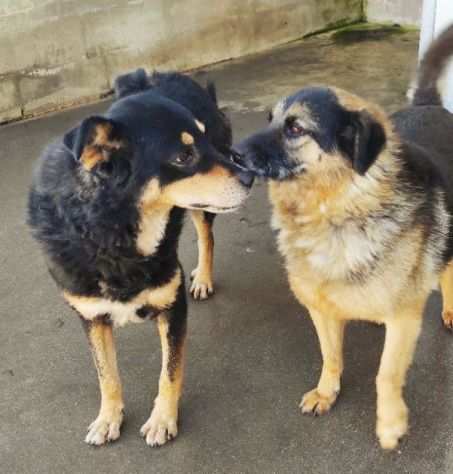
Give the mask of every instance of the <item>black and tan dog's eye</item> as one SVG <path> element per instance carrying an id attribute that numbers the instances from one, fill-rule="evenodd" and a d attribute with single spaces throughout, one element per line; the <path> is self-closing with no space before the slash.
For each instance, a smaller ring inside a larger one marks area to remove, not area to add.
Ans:
<path id="1" fill-rule="evenodd" d="M 174 158 L 174 163 L 181 166 L 188 165 L 194 160 L 194 154 L 190 151 L 188 150 L 177 155 L 175 159 Z"/>
<path id="2" fill-rule="evenodd" d="M 285 124 L 284 131 L 285 135 L 289 138 L 298 138 L 305 134 L 305 128 L 296 122 L 292 121 Z"/>

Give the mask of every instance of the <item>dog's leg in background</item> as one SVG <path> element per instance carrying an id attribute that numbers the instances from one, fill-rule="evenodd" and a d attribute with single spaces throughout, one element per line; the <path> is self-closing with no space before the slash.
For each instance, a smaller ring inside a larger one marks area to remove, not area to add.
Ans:
<path id="1" fill-rule="evenodd" d="M 403 398 L 403 389 L 407 371 L 412 360 L 416 344 L 421 327 L 423 304 L 416 308 L 412 307 L 408 309 L 386 322 L 386 336 L 378 374 L 376 379 L 377 397 L 377 421 L 376 432 L 382 448 L 387 449 L 394 449 L 397 445 L 400 438 L 407 432 L 408 420 L 408 410 Z"/>
<path id="2" fill-rule="evenodd" d="M 212 228 L 215 215 L 211 213 L 202 211 L 191 211 L 191 217 L 196 229 L 198 241 L 198 265 L 193 271 L 191 275 L 193 279 L 190 290 L 191 293 L 195 299 L 206 299 L 214 292 L 213 283 L 213 257 L 214 241 Z"/>
<path id="3" fill-rule="evenodd" d="M 343 369 L 343 341 L 345 321 L 339 320 L 332 316 L 325 316 L 314 310 L 310 309 L 310 315 L 317 331 L 321 349 L 323 362 L 322 371 L 317 387 L 304 395 L 300 404 L 303 413 L 312 413 L 319 415 L 326 413 L 332 406 L 336 400 L 340 389 L 340 382 Z"/>
<path id="4" fill-rule="evenodd" d="M 444 324 L 447 329 L 453 330 L 453 262 L 450 262 L 444 271 L 441 275 L 440 279 L 443 304 L 442 317 Z"/>
<path id="5" fill-rule="evenodd" d="M 183 283 L 178 290 L 178 296 L 173 308 L 157 317 L 157 325 L 162 347 L 162 365 L 159 383 L 159 391 L 154 403 L 154 407 L 148 421 L 141 427 L 141 434 L 145 437 L 147 445 L 154 446 L 159 446 L 174 438 L 177 434 L 178 406 L 182 388 L 184 364 L 184 345 L 186 333 L 186 322 L 187 310 L 184 285 Z"/>
<path id="6" fill-rule="evenodd" d="M 89 444 L 100 445 L 106 442 L 116 440 L 120 435 L 120 428 L 123 418 L 123 410 L 124 406 L 122 394 L 122 389 L 117 364 L 112 325 L 100 319 L 90 321 L 81 319 L 87 334 L 98 375 L 101 394 L 101 405 L 98 417 L 90 426 L 85 441 Z"/>

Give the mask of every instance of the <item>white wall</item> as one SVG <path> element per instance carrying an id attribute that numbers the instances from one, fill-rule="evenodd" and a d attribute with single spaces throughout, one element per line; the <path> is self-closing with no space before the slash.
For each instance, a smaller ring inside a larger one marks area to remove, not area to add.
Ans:
<path id="1" fill-rule="evenodd" d="M 368 21 L 375 22 L 390 22 L 402 24 L 416 25 L 420 25 L 423 0 L 366 0 L 366 14 Z"/>

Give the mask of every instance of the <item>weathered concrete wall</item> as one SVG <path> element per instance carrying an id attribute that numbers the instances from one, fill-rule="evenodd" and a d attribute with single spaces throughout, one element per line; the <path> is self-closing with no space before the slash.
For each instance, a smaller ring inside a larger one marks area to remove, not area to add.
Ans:
<path id="1" fill-rule="evenodd" d="M 423 0 L 366 0 L 366 16 L 369 21 L 382 21 L 413 25 L 420 25 Z"/>
<path id="2" fill-rule="evenodd" d="M 1 0 L 0 8 L 0 122 L 54 109 L 98 97 L 110 89 L 112 80 L 118 73 L 137 67 L 184 70 L 266 49 L 272 46 L 293 40 L 338 23 L 357 20 L 361 14 L 361 0 L 85 0 Z"/>

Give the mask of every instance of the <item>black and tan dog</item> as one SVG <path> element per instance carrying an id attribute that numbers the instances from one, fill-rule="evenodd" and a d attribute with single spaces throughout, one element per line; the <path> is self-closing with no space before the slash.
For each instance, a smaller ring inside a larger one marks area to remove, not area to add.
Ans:
<path id="1" fill-rule="evenodd" d="M 269 191 L 273 209 L 273 226 L 279 230 L 278 245 L 285 258 L 290 285 L 298 300 L 308 308 L 319 337 L 323 361 L 322 373 L 317 387 L 304 395 L 300 405 L 304 413 L 322 414 L 329 410 L 338 396 L 343 365 L 342 347 L 345 323 L 352 318 L 386 324 L 386 338 L 377 380 L 377 434 L 382 448 L 393 449 L 408 429 L 408 411 L 402 395 L 406 372 L 410 364 L 420 329 L 423 309 L 428 296 L 440 280 L 444 304 L 443 317 L 448 328 L 453 326 L 453 115 L 443 108 L 435 84 L 453 50 L 453 27 L 449 27 L 430 48 L 421 65 L 418 84 L 411 106 L 389 117 L 377 106 L 347 92 L 331 87 L 313 87 L 304 89 L 278 103 L 271 114 L 269 127 L 238 144 L 236 150 L 256 173 L 270 179 Z"/>
<path id="2" fill-rule="evenodd" d="M 209 241 L 210 221 L 203 218 L 202 212 L 222 213 L 237 209 L 248 195 L 254 178 L 229 156 L 231 132 L 228 124 L 207 92 L 188 78 L 177 74 L 158 74 L 149 78 L 141 71 L 118 79 L 116 88 L 119 98 L 104 115 L 89 117 L 50 146 L 43 154 L 36 170 L 29 198 L 29 221 L 35 237 L 42 245 L 50 272 L 62 291 L 65 299 L 80 315 L 87 332 L 99 378 L 101 397 L 100 412 L 86 436 L 86 443 L 97 445 L 119 438 L 123 416 L 123 399 L 111 327 L 156 318 L 162 346 L 162 368 L 158 392 L 151 415 L 141 431 L 150 446 L 160 445 L 177 435 L 178 402 L 181 393 L 186 325 L 186 304 L 183 272 L 177 257 L 177 247 L 185 209 L 195 209 L 197 230 L 201 233 L 201 253 L 210 251 L 204 248 Z M 199 267 L 194 281 L 203 284 L 203 266 Z"/>

